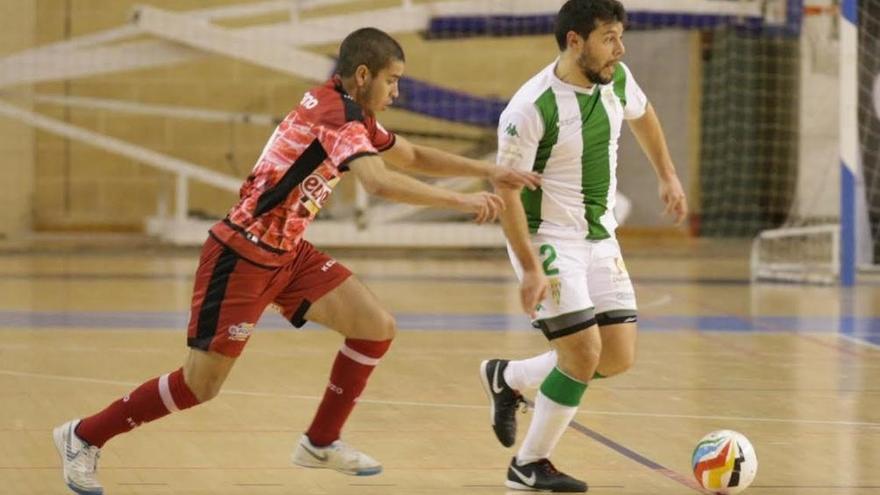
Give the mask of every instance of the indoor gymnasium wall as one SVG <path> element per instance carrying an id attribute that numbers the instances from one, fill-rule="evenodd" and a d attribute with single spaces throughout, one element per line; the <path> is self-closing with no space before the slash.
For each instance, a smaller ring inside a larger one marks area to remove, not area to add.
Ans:
<path id="1" fill-rule="evenodd" d="M 155 214 L 158 196 L 164 192 L 173 197 L 174 177 L 129 159 L 40 131 L 36 132 L 36 189 L 34 216 L 36 228 L 46 230 L 141 230 L 144 219 Z M 263 114 L 281 117 L 298 102 L 303 92 L 314 83 L 218 55 L 206 55 L 197 61 L 37 85 L 36 92 Z M 407 75 L 421 81 L 478 96 L 508 99 L 521 84 L 556 57 L 557 49 L 552 36 L 454 38 L 426 40 L 416 33 L 396 35 L 407 53 Z M 237 123 L 212 123 L 37 104 L 36 109 L 42 114 L 134 143 L 236 177 L 245 178 L 272 130 L 272 126 Z M 657 106 L 668 129 L 671 148 L 682 175 L 687 176 L 687 124 L 687 94 L 674 94 L 688 85 L 687 58 L 683 56 L 671 72 L 663 56 L 641 32 L 628 34 L 629 60 L 639 80 Z M 38 0 L 36 10 L 37 46 L 123 25 L 138 1 Z M 461 153 L 482 157 L 494 150 L 495 128 L 456 123 L 393 109 L 380 116 L 384 125 L 416 141 Z M 624 131 L 621 167 L 623 190 L 632 197 L 656 198 L 656 181 L 628 131 Z M 219 218 L 234 201 L 237 195 L 192 181 L 189 189 L 190 210 Z M 152 0 L 145 2 L 163 10 L 182 11 L 240 3 L 236 1 Z M 342 181 L 325 213 L 344 214 L 353 194 L 354 180 Z M 286 20 L 286 14 L 217 22 L 230 27 Z M 652 208 L 637 207 L 633 214 L 640 224 L 654 225 L 661 221 Z M 681 46 L 687 54 L 688 33 L 673 36 L 662 47 Z M 345 13 L 345 5 L 307 13 L 309 15 Z M 320 53 L 335 54 L 337 44 L 310 48 Z M 652 75 L 658 66 L 663 79 Z M 638 70 L 646 64 L 651 70 Z"/>
<path id="2" fill-rule="evenodd" d="M 3 158 L 0 168 L 0 184 L 4 185 L 0 200 L 0 240 L 17 237 L 31 229 L 34 182 L 34 132 L 32 128 L 7 119 L 0 119 L 0 154 Z M 20 9 L 18 0 L 0 0 L 0 57 L 31 47 L 35 34 L 35 12 L 31 9 Z M 16 101 L 17 104 L 27 104 L 22 101 Z"/>

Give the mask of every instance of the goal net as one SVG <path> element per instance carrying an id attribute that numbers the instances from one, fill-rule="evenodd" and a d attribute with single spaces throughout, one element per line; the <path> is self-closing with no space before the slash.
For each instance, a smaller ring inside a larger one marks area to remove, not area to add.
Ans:
<path id="1" fill-rule="evenodd" d="M 809 1 L 805 6 L 802 33 L 800 38 L 801 60 L 798 109 L 800 113 L 798 157 L 791 184 L 792 197 L 788 211 L 781 211 L 781 221 L 760 232 L 754 240 L 752 252 L 752 276 L 757 279 L 825 283 L 853 284 L 856 269 L 870 269 L 877 261 L 878 209 L 880 205 L 880 170 L 878 124 L 880 88 L 877 83 L 880 66 L 878 36 L 880 1 L 870 0 L 849 3 L 859 20 L 853 25 L 840 15 L 838 2 Z"/>

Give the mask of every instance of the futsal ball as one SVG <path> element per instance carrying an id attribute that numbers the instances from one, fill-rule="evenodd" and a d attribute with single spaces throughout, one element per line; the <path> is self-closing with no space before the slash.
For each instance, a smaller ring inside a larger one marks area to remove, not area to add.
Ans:
<path id="1" fill-rule="evenodd" d="M 692 456 L 693 473 L 702 487 L 715 493 L 724 495 L 740 493 L 748 487 L 754 479 L 757 471 L 757 458 L 753 447 L 745 436 L 737 432 L 729 430 L 720 430 L 709 433 L 700 440 L 695 449 Z"/>

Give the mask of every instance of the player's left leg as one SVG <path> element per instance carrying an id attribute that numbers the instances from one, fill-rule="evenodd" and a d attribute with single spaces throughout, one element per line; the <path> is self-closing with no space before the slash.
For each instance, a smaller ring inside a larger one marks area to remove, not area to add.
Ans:
<path id="1" fill-rule="evenodd" d="M 595 378 L 611 377 L 625 372 L 634 365 L 636 351 L 637 329 L 637 306 L 634 290 L 617 242 L 613 239 L 607 239 L 599 243 L 595 252 L 596 256 L 590 267 L 588 278 L 590 295 L 596 306 L 596 317 L 602 341 L 602 352 Z"/>
<path id="2" fill-rule="evenodd" d="M 600 325 L 599 329 L 602 342 L 602 352 L 596 374 L 593 378 L 606 378 L 620 374 L 631 368 L 635 361 L 635 355 L 637 335 L 637 323 L 620 323 L 614 324 Z"/>
<path id="3" fill-rule="evenodd" d="M 291 286 L 276 299 L 286 317 L 296 326 L 302 326 L 308 319 L 341 333 L 345 338 L 336 356 L 324 395 L 311 424 L 297 445 L 292 456 L 293 463 L 307 467 L 333 469 L 347 474 L 360 476 L 378 474 L 382 469 L 381 464 L 370 456 L 358 451 L 340 440 L 341 431 L 366 385 L 370 375 L 390 346 L 396 330 L 394 318 L 381 305 L 376 297 L 351 272 L 331 258 L 308 246 L 297 275 L 292 277 Z"/>

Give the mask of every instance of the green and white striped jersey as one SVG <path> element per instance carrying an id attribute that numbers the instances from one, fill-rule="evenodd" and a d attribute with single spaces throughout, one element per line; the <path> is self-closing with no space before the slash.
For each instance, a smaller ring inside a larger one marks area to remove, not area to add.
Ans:
<path id="1" fill-rule="evenodd" d="M 586 89 L 563 82 L 554 73 L 558 59 L 522 85 L 501 114 L 498 130 L 498 164 L 524 170 L 533 170 L 542 174 L 542 186 L 534 192 L 524 188 L 521 196 L 531 232 L 561 238 L 598 240 L 613 237 L 617 225 L 613 212 L 615 194 L 618 141 L 623 120 L 640 118 L 646 110 L 647 98 L 624 63 L 618 63 L 611 83 Z"/>

